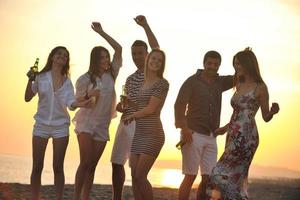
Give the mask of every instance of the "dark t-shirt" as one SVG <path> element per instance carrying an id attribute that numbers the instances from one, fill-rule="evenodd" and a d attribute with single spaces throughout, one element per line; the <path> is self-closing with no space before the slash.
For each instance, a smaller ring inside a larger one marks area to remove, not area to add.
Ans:
<path id="1" fill-rule="evenodd" d="M 175 127 L 180 128 L 186 126 L 191 129 L 197 132 L 202 134 L 209 135 L 213 132 L 219 127 L 220 123 L 221 104 L 222 98 L 222 92 L 223 92 L 233 87 L 233 76 L 217 76 L 214 82 L 208 83 L 202 79 L 200 75 L 203 70 L 197 70 L 196 74 L 189 77 L 183 84 L 178 94 L 175 104 Z"/>

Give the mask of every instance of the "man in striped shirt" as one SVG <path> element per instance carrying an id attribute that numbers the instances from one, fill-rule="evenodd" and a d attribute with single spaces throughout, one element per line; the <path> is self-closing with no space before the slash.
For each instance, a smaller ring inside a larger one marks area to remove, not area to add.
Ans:
<path id="1" fill-rule="evenodd" d="M 124 165 L 128 159 L 130 154 L 131 144 L 135 130 L 135 121 L 129 122 L 122 122 L 122 119 L 130 115 L 136 110 L 132 107 L 124 108 L 121 103 L 118 103 L 117 108 L 118 111 L 123 113 L 116 134 L 111 157 L 112 168 L 113 196 L 113 200 L 122 200 L 122 195 L 123 187 L 125 180 L 125 174 Z M 125 85 L 125 92 L 128 98 L 135 103 L 137 102 L 137 94 L 144 81 L 144 71 L 145 59 L 148 53 L 147 45 L 144 41 L 140 40 L 136 40 L 132 45 L 131 50 L 132 54 L 132 58 L 137 68 L 137 70 L 127 78 Z M 145 31 L 148 41 L 152 49 L 160 47 L 155 36 L 149 26 L 145 17 L 140 15 L 134 19 L 138 25 L 142 26 Z"/>

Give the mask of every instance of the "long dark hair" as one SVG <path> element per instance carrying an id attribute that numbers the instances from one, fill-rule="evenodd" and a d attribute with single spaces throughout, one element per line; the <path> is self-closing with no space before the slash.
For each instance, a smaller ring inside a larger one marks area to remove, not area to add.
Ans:
<path id="1" fill-rule="evenodd" d="M 69 76 L 70 75 L 69 71 L 70 67 L 69 60 L 70 62 L 70 56 L 69 52 L 66 47 L 62 46 L 58 46 L 53 49 L 52 50 L 50 53 L 48 57 L 47 62 L 45 66 L 39 73 L 39 74 L 42 73 L 50 71 L 52 69 L 52 65 L 53 61 L 52 59 L 54 55 L 57 51 L 61 49 L 65 50 L 68 54 L 68 58 L 66 63 L 64 67 L 63 67 L 61 71 L 61 75 Z"/>
<path id="2" fill-rule="evenodd" d="M 145 62 L 145 70 L 144 68 L 145 79 L 147 76 L 148 68 L 148 64 L 150 56 L 155 52 L 157 52 L 161 54 L 163 58 L 162 63 L 162 67 L 157 71 L 157 75 L 159 78 L 163 78 L 163 75 L 165 67 L 165 62 L 166 58 L 165 54 L 162 50 L 158 49 L 152 49 L 152 50 L 147 56 Z"/>
<path id="3" fill-rule="evenodd" d="M 233 66 L 234 64 L 234 60 L 237 59 L 242 67 L 243 67 L 248 74 L 253 78 L 256 83 L 264 83 L 260 73 L 259 66 L 257 59 L 251 48 L 247 47 L 246 49 L 237 53 L 233 58 Z M 238 81 L 238 78 L 235 72 L 234 80 L 234 84 L 235 86 Z"/>
<path id="4" fill-rule="evenodd" d="M 110 56 L 109 51 L 105 48 L 101 46 L 97 46 L 93 48 L 90 55 L 90 63 L 88 73 L 90 77 L 90 80 L 94 88 L 96 85 L 96 76 L 100 76 L 100 78 L 102 74 L 100 74 L 99 64 L 101 63 L 101 56 L 100 56 L 103 51 L 109 56 L 109 60 L 110 60 Z M 115 78 L 115 76 L 112 68 L 110 65 L 110 68 L 108 70 L 111 74 L 114 80 Z"/>

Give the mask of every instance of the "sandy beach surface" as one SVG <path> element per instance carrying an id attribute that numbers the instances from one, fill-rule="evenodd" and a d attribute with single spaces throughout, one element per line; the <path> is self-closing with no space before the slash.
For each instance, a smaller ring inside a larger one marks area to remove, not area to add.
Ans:
<path id="1" fill-rule="evenodd" d="M 249 180 L 249 192 L 251 199 L 256 200 L 300 200 L 300 179 L 283 179 L 273 180 L 259 179 Z M 13 183 L 0 183 L 0 200 L 8 200 L 12 199 L 17 200 L 30 199 L 30 185 L 25 184 Z M 94 184 L 90 198 L 92 200 L 109 200 L 112 198 L 111 185 L 106 185 Z M 162 188 L 154 188 L 154 200 L 176 200 L 177 198 L 178 189 Z M 42 186 L 41 193 L 41 199 L 48 200 L 55 199 L 54 185 L 46 185 Z M 74 185 L 67 184 L 65 187 L 64 199 L 68 200 L 72 199 L 72 196 Z M 124 200 L 134 200 L 130 186 L 125 186 L 124 191 Z M 194 188 L 190 199 L 195 199 L 196 192 Z"/>

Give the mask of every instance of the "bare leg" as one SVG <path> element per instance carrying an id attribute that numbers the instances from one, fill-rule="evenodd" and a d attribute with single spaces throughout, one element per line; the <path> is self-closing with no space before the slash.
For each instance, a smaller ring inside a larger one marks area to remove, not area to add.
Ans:
<path id="1" fill-rule="evenodd" d="M 75 178 L 75 186 L 73 199 L 75 200 L 79 200 L 80 198 L 81 193 L 85 178 L 85 175 L 90 165 L 92 158 L 92 147 L 93 141 L 92 136 L 88 133 L 80 133 L 77 137 L 79 146 L 80 156 L 80 163 L 77 169 L 76 175 Z"/>
<path id="2" fill-rule="evenodd" d="M 32 151 L 33 163 L 31 175 L 31 186 L 32 196 L 32 200 L 37 200 L 39 199 L 39 195 L 41 184 L 41 175 L 43 168 L 45 152 L 47 146 L 48 140 L 48 139 L 43 138 L 35 136 L 33 136 L 32 141 Z"/>
<path id="3" fill-rule="evenodd" d="M 137 183 L 134 177 L 135 171 L 136 169 L 139 156 L 140 155 L 132 154 L 131 153 L 130 160 L 131 173 L 132 179 L 132 188 L 135 200 L 141 200 L 142 198 L 140 193 L 139 192 Z"/>
<path id="4" fill-rule="evenodd" d="M 87 200 L 89 199 L 89 195 L 93 184 L 95 170 L 99 160 L 105 148 L 107 142 L 105 141 L 99 141 L 93 140 L 92 147 L 93 150 L 92 150 L 91 154 L 92 156 L 90 165 L 85 175 L 85 178 L 83 188 L 83 200 Z"/>
<path id="5" fill-rule="evenodd" d="M 154 163 L 156 159 L 156 157 L 151 156 L 143 154 L 139 155 L 136 160 L 135 165 L 135 166 L 132 172 L 132 176 L 134 181 L 135 187 L 135 191 L 137 194 L 135 195 L 136 199 L 141 198 L 141 200 L 153 200 L 153 192 L 151 183 L 148 181 L 147 176 Z"/>
<path id="6" fill-rule="evenodd" d="M 119 165 L 119 164 L 112 163 L 112 174 L 113 192 L 113 200 L 121 200 L 122 198 L 123 188 L 125 180 L 125 170 L 123 165 Z"/>
<path id="7" fill-rule="evenodd" d="M 54 182 L 56 190 L 56 198 L 57 200 L 61 200 L 62 199 L 65 181 L 64 170 L 64 160 L 67 147 L 68 146 L 69 136 L 66 137 L 53 139 L 53 164 L 54 178 Z"/>
<path id="8" fill-rule="evenodd" d="M 205 174 L 203 175 L 202 176 L 201 183 L 199 184 L 197 192 L 197 198 L 195 199 L 200 200 L 206 200 L 206 191 L 209 180 L 209 175 Z"/>
<path id="9" fill-rule="evenodd" d="M 189 199 L 190 192 L 193 184 L 196 177 L 196 175 L 185 175 L 184 179 L 181 184 L 179 190 L 178 199 L 181 200 L 185 200 Z"/>

